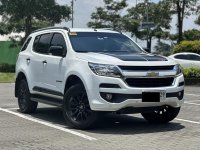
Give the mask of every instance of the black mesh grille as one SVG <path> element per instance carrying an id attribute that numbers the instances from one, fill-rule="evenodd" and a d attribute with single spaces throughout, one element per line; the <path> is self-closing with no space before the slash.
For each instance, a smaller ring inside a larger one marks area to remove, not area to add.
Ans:
<path id="1" fill-rule="evenodd" d="M 125 70 L 132 71 L 130 70 L 137 71 L 144 71 L 153 70 L 151 71 L 160 70 L 173 70 L 174 66 L 118 66 L 120 69 Z"/>
<path id="2" fill-rule="evenodd" d="M 158 87 L 171 86 L 173 84 L 174 78 L 170 77 L 171 78 L 128 78 L 126 79 L 126 83 L 131 87 Z"/>

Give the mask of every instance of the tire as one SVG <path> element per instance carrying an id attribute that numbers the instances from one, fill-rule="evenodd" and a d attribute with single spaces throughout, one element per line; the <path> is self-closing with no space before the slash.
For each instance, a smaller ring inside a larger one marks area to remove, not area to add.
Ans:
<path id="1" fill-rule="evenodd" d="M 165 107 L 150 113 L 141 113 L 144 118 L 145 119 L 150 122 L 155 123 L 167 123 L 173 120 L 178 114 L 180 110 L 180 106 L 179 108 L 174 108 L 169 106 L 165 106 Z"/>
<path id="2" fill-rule="evenodd" d="M 35 112 L 37 108 L 38 102 L 31 101 L 30 98 L 30 94 L 28 85 L 26 80 L 22 79 L 23 80 L 19 81 L 18 96 L 18 104 L 21 112 L 24 113 L 31 113 Z"/>
<path id="3" fill-rule="evenodd" d="M 63 107 L 63 115 L 66 121 L 67 125 L 73 128 L 80 129 L 88 129 L 93 127 L 96 122 L 98 118 L 98 112 L 92 111 L 90 107 L 88 99 L 87 94 L 83 85 L 79 84 L 77 84 L 70 87 L 67 91 L 64 96 Z"/>

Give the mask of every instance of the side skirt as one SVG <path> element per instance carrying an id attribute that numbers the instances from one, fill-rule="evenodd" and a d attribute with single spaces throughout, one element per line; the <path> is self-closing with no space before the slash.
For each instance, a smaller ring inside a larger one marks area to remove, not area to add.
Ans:
<path id="1" fill-rule="evenodd" d="M 63 99 L 61 98 L 56 98 L 48 96 L 46 96 L 38 94 L 32 94 L 31 96 L 31 100 L 34 101 L 50 105 L 57 106 L 58 107 L 62 107 Z"/>

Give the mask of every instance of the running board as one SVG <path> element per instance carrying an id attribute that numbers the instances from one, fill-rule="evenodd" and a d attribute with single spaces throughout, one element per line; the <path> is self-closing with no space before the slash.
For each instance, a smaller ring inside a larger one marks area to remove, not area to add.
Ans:
<path id="1" fill-rule="evenodd" d="M 55 98 L 47 96 L 39 95 L 34 94 L 33 96 L 32 94 L 30 99 L 33 101 L 34 101 L 46 104 L 55 106 L 60 107 L 62 107 L 63 100 L 59 98 Z"/>

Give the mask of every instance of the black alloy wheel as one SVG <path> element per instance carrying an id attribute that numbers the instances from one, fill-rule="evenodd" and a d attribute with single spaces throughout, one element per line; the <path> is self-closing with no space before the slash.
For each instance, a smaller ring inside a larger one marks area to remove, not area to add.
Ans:
<path id="1" fill-rule="evenodd" d="M 173 120 L 178 114 L 180 110 L 180 107 L 176 108 L 174 108 L 169 106 L 165 106 L 159 109 L 154 111 L 155 112 L 145 113 L 141 113 L 144 118 L 145 119 L 150 122 L 157 123 L 167 123 Z"/>
<path id="2" fill-rule="evenodd" d="M 87 129 L 92 127 L 95 123 L 98 117 L 98 113 L 94 111 L 91 110 L 87 95 L 87 94 L 82 84 L 77 84 L 68 89 L 64 97 L 63 112 L 64 117 L 68 125 L 74 128 L 81 129 Z"/>

